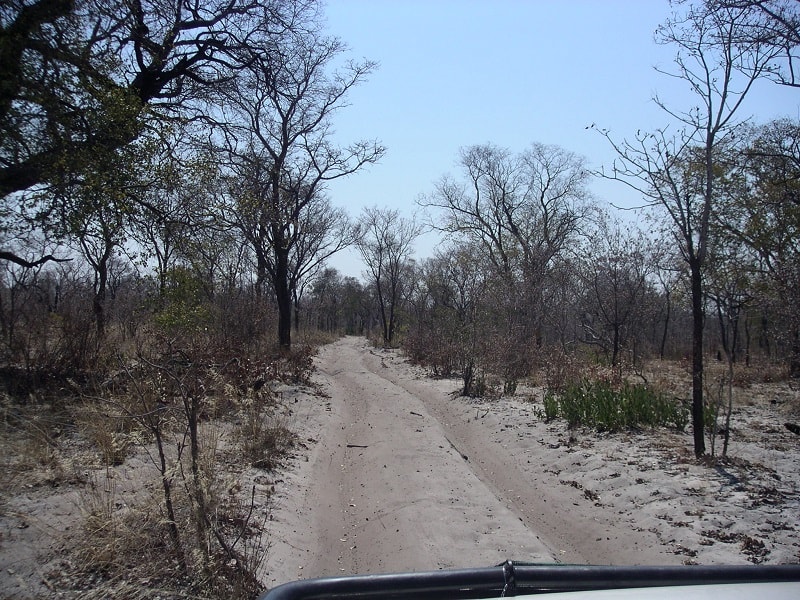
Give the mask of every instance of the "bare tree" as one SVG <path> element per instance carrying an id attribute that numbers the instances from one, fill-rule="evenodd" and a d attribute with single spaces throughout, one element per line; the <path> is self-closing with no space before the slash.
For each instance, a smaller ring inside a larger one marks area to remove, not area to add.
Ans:
<path id="1" fill-rule="evenodd" d="M 397 210 L 366 208 L 360 220 L 360 237 L 356 244 L 367 267 L 366 277 L 374 287 L 378 300 L 384 345 L 389 346 L 393 343 L 396 330 L 398 312 L 400 305 L 404 270 L 413 250 L 412 245 L 421 232 L 421 227 L 412 220 L 402 218 Z"/>
<path id="2" fill-rule="evenodd" d="M 332 205 L 326 197 L 320 196 L 311 201 L 303 216 L 303 221 L 298 228 L 304 233 L 293 246 L 289 261 L 289 287 L 292 292 L 295 331 L 298 331 L 300 326 L 300 302 L 306 286 L 315 281 L 317 273 L 322 269 L 330 257 L 355 243 L 358 231 L 345 211 Z"/>
<path id="3" fill-rule="evenodd" d="M 473 394 L 473 385 L 485 358 L 480 351 L 487 345 L 491 345 L 484 334 L 494 325 L 480 312 L 483 308 L 485 280 L 492 269 L 488 269 L 473 246 L 455 243 L 438 249 L 433 256 L 422 263 L 419 269 L 419 284 L 416 288 L 410 303 L 414 314 L 414 321 L 403 341 L 403 347 L 413 359 L 431 365 L 436 375 L 448 377 L 454 374 L 461 375 L 463 382 L 462 395 L 468 396 Z"/>
<path id="4" fill-rule="evenodd" d="M 717 14 L 722 20 L 731 20 L 731 14 L 735 17 L 732 21 L 736 28 L 736 38 L 741 42 L 762 44 L 774 48 L 776 53 L 776 62 L 769 70 L 769 77 L 778 83 L 792 87 L 800 87 L 797 70 L 800 65 L 800 4 L 795 0 L 705 0 L 709 10 Z M 740 17 L 740 11 L 745 13 L 746 18 Z"/>
<path id="5" fill-rule="evenodd" d="M 712 218 L 723 200 L 717 189 L 715 169 L 724 145 L 729 142 L 737 125 L 735 119 L 754 84 L 768 73 L 775 56 L 775 49 L 753 40 L 741 40 L 738 35 L 738 25 L 749 18 L 747 10 L 731 7 L 719 12 L 689 6 L 685 14 L 667 21 L 657 32 L 658 41 L 676 46 L 675 71 L 666 74 L 688 82 L 700 106 L 683 112 L 655 98 L 660 107 L 678 122 L 680 130 L 673 134 L 666 128 L 652 133 L 638 132 L 633 141 L 614 142 L 608 131 L 601 131 L 616 151 L 617 158 L 610 172 L 604 171 L 600 174 L 623 182 L 642 194 L 648 202 L 665 210 L 673 226 L 673 235 L 689 268 L 693 322 L 692 367 L 692 417 L 695 455 L 705 454 L 703 386 L 703 337 L 705 318 L 704 297 L 705 271 L 711 236 Z"/>
<path id="6" fill-rule="evenodd" d="M 312 27 L 300 31 L 292 31 L 275 40 L 275 47 L 252 63 L 225 96 L 233 124 L 220 130 L 219 149 L 228 156 L 230 170 L 228 195 L 231 202 L 226 209 L 226 220 L 241 230 L 256 255 L 257 291 L 261 294 L 268 278 L 275 293 L 279 312 L 278 341 L 287 350 L 291 345 L 292 297 L 304 263 L 308 266 L 309 258 L 301 259 L 292 273 L 292 254 L 304 246 L 306 251 L 314 245 L 303 240 L 316 235 L 313 212 L 320 204 L 325 182 L 351 174 L 382 157 L 385 149 L 374 141 L 360 141 L 345 147 L 336 146 L 331 140 L 331 120 L 335 112 L 344 106 L 347 93 L 367 76 L 375 66 L 372 62 L 349 62 L 337 71 L 329 72 L 331 67 L 347 49 L 339 39 L 324 36 Z"/>
<path id="7" fill-rule="evenodd" d="M 518 155 L 492 145 L 472 146 L 461 151 L 462 180 L 442 177 L 433 194 L 424 200 L 425 205 L 440 211 L 441 221 L 436 227 L 455 236 L 463 237 L 481 247 L 501 277 L 495 281 L 508 287 L 506 296 L 527 337 L 533 336 L 541 343 L 540 329 L 543 311 L 542 295 L 546 278 L 556 258 L 578 234 L 581 221 L 590 214 L 591 209 L 586 185 L 589 175 L 581 158 L 559 147 L 534 144 Z"/>
<path id="8" fill-rule="evenodd" d="M 641 302 L 647 287 L 647 280 L 654 267 L 648 244 L 641 233 L 604 219 L 596 232 L 588 238 L 581 271 L 587 294 L 587 305 L 582 325 L 586 334 L 584 341 L 598 345 L 610 354 L 612 367 L 618 365 L 621 351 L 626 348 L 630 337 L 641 325 L 642 308 Z"/>

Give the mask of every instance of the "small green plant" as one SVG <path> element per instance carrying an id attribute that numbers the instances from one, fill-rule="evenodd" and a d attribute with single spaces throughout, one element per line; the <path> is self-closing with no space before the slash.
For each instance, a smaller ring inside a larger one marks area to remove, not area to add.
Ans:
<path id="1" fill-rule="evenodd" d="M 688 422 L 688 414 L 683 406 L 652 389 L 644 385 L 624 383 L 618 390 L 608 382 L 584 380 L 582 383 L 568 385 L 558 396 L 550 390 L 545 394 L 543 410 L 546 422 L 559 417 L 565 419 L 570 428 L 583 425 L 606 431 L 616 431 L 627 428 L 646 427 L 652 428 L 667 426 L 682 430 Z"/>
<path id="2" fill-rule="evenodd" d="M 508 379 L 504 382 L 503 389 L 503 394 L 507 396 L 514 396 L 516 392 L 518 385 L 518 380 L 514 379 Z"/>
<path id="3" fill-rule="evenodd" d="M 553 392 L 547 391 L 544 396 L 543 403 L 544 420 L 548 423 L 559 417 L 559 399 Z"/>
<path id="4" fill-rule="evenodd" d="M 161 306 L 154 316 L 154 320 L 159 327 L 172 333 L 181 332 L 199 331 L 209 324 L 211 317 L 209 307 L 204 303 L 203 284 L 197 276 L 185 267 L 173 267 L 166 276 L 160 299 Z"/>

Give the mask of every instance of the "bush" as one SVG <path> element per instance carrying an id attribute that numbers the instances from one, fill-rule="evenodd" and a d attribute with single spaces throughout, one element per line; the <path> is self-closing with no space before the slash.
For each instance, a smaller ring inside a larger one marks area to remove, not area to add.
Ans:
<path id="1" fill-rule="evenodd" d="M 602 431 L 616 431 L 627 428 L 648 427 L 673 427 L 682 431 L 689 422 L 688 412 L 680 403 L 668 398 L 645 385 L 625 383 L 617 390 L 609 382 L 584 380 L 582 383 L 568 385 L 559 395 L 548 391 L 544 399 L 544 416 L 547 422 L 559 417 L 566 420 L 570 428 L 582 425 L 595 428 Z"/>
<path id="2" fill-rule="evenodd" d="M 284 417 L 277 413 L 275 400 L 268 386 L 264 386 L 259 391 L 249 390 L 247 396 L 242 399 L 242 425 L 238 428 L 236 436 L 240 446 L 242 455 L 253 467 L 273 470 L 279 466 L 280 460 L 284 458 L 294 443 L 294 436 L 285 421 Z"/>
<path id="3" fill-rule="evenodd" d="M 300 347 L 294 347 L 289 351 L 270 363 L 267 370 L 267 375 L 269 379 L 283 382 L 289 384 L 309 384 L 314 370 L 313 358 L 316 353 L 316 349 L 309 345 L 304 345 Z"/>

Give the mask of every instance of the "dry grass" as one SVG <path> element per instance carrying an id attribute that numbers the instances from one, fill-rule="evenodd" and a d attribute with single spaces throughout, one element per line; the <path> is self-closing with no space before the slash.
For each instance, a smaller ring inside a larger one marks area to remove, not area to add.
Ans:
<path id="1" fill-rule="evenodd" d="M 132 419 L 126 415 L 119 407 L 112 403 L 96 402 L 86 402 L 76 407 L 74 411 L 76 426 L 83 436 L 98 452 L 102 460 L 102 465 L 111 466 L 123 464 L 131 451 L 135 441 L 132 436 Z"/>
<path id="2" fill-rule="evenodd" d="M 251 598 L 262 589 L 256 577 L 267 550 L 265 498 L 259 497 L 259 511 L 249 490 L 236 490 L 239 477 L 251 464 L 274 469 L 294 439 L 266 380 L 269 362 L 257 368 L 242 360 L 243 368 L 225 371 L 218 361 L 208 364 L 202 358 L 140 362 L 107 387 L 92 385 L 90 393 L 60 400 L 58 412 L 48 403 L 25 403 L 6 397 L 0 399 L 2 442 L 0 446 L 0 515 L 11 528 L 25 520 L 18 506 L 4 508 L 21 491 L 35 490 L 43 499 L 51 487 L 73 496 L 59 520 L 66 530 L 52 539 L 42 561 L 57 567 L 29 574 L 46 587 L 63 598 L 155 598 L 200 597 Z M 287 358 L 280 364 L 285 378 L 308 379 L 312 351 L 304 350 Z M 40 545 L 42 537 L 20 533 L 16 538 Z M 75 476 L 75 468 L 89 475 Z M 51 554 L 57 547 L 60 558 Z"/>
<path id="3" fill-rule="evenodd" d="M 73 462 L 61 452 L 61 448 L 72 429 L 69 419 L 60 411 L 47 404 L 39 404 L 33 403 L 25 405 L 15 404 L 8 396 L 2 395 L 0 399 L 0 409 L 2 416 L 0 423 L 0 515 L 8 499 L 21 489 L 44 484 L 55 486 L 69 482 L 81 482 L 82 476 L 75 472 Z"/>
<path id="4" fill-rule="evenodd" d="M 178 562 L 171 557 L 159 497 L 152 493 L 135 503 L 125 502 L 110 471 L 96 473 L 81 494 L 84 519 L 79 533 L 73 541 L 74 545 L 68 559 L 73 568 L 61 571 L 52 583 L 66 592 L 84 597 L 129 598 L 177 597 L 176 591 L 189 582 L 181 575 Z"/>
<path id="5" fill-rule="evenodd" d="M 238 449 L 228 446 L 227 439 L 230 426 L 216 421 L 201 423 L 199 466 L 201 493 L 193 483 L 190 453 L 170 450 L 168 476 L 173 480 L 171 496 L 181 548 L 179 556 L 170 542 L 170 522 L 165 513 L 163 492 L 157 467 L 144 463 L 133 472 L 125 465 L 96 470 L 81 491 L 82 526 L 71 541 L 72 550 L 68 555 L 69 568 L 62 569 L 51 579 L 51 585 L 69 597 L 122 598 L 250 598 L 261 589 L 253 574 L 258 572 L 268 547 L 265 510 L 254 511 L 254 497 L 239 489 L 238 476 L 243 467 Z M 138 459 L 158 454 L 152 442 L 146 447 L 139 447 Z M 198 513 L 197 493 L 203 494 L 205 513 Z M 175 448 L 181 436 L 174 433 L 168 446 Z"/>
<path id="6" fill-rule="evenodd" d="M 294 436 L 288 426 L 287 420 L 269 386 L 264 386 L 257 390 L 250 390 L 242 400 L 239 415 L 239 425 L 236 430 L 235 437 L 240 454 L 249 465 L 260 469 L 275 470 L 294 442 Z"/>

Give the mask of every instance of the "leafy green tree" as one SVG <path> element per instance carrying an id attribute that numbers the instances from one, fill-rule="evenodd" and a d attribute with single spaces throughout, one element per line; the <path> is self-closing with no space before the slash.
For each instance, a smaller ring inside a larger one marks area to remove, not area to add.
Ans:
<path id="1" fill-rule="evenodd" d="M 211 0 L 207 2 L 151 0 L 9 0 L 0 4 L 0 195 L 0 213 L 19 219 L 20 194 L 56 184 L 68 184 L 75 174 L 90 170 L 97 156 L 108 156 L 137 139 L 154 120 L 174 119 L 206 126 L 211 120 L 225 116 L 216 108 L 219 90 L 234 81 L 245 66 L 274 49 L 275 37 L 289 29 L 303 29 L 310 15 L 316 14 L 315 0 L 263 0 Z M 0 248 L 0 258 L 22 265 L 34 265 L 54 259 L 48 255 L 31 260 L 18 256 L 8 248 Z"/>
<path id="2" fill-rule="evenodd" d="M 45 231 L 74 246 L 90 266 L 94 274 L 92 307 L 98 336 L 102 338 L 105 334 L 107 321 L 106 306 L 110 271 L 113 261 L 123 251 L 130 236 L 130 223 L 141 206 L 140 202 L 150 185 L 150 150 L 148 144 L 136 142 L 96 156 L 91 166 L 87 166 L 76 176 L 53 190 L 42 192 L 35 217 Z"/>
<path id="3" fill-rule="evenodd" d="M 316 9 L 313 2 L 267 0 L 258 3 L 247 0 L 219 0 L 167 3 L 162 0 L 123 1 L 119 0 L 8 0 L 0 12 L 0 70 L 4 75 L 0 90 L 0 196 L 30 188 L 49 179 L 65 159 L 78 156 L 88 158 L 97 151 L 115 149 L 135 139 L 142 132 L 140 117 L 148 104 L 180 116 L 203 117 L 214 90 L 231 83 L 239 70 L 272 45 L 275 33 L 300 26 L 307 15 Z"/>
<path id="4" fill-rule="evenodd" d="M 131 217 L 131 235 L 139 243 L 144 259 L 153 261 L 160 296 L 164 296 L 167 285 L 168 275 L 179 260 L 191 258 L 193 249 L 202 237 L 201 230 L 215 226 L 211 209 L 215 184 L 216 169 L 207 158 L 199 155 L 181 160 L 170 144 L 153 147 L 150 168 L 149 184 L 137 199 L 137 210 Z M 213 285 L 213 277 L 207 282 Z"/>
<path id="5" fill-rule="evenodd" d="M 727 221 L 727 232 L 746 244 L 757 256 L 755 271 L 763 282 L 764 301 L 774 313 L 782 318 L 790 352 L 790 372 L 795 377 L 800 375 L 800 313 L 796 310 L 800 303 L 800 141 L 800 123 L 785 118 L 755 128 L 745 149 L 743 159 L 744 176 L 748 185 L 747 190 L 735 197 L 735 215 Z"/>

